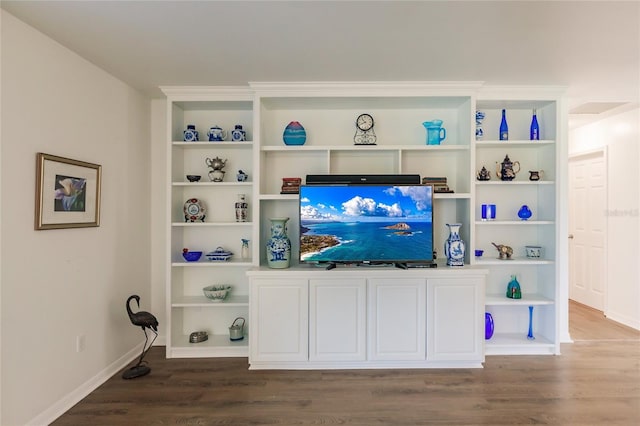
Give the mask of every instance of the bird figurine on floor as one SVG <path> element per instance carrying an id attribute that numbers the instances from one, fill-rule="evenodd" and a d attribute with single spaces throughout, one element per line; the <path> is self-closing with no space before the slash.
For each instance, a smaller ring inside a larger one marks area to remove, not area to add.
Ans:
<path id="1" fill-rule="evenodd" d="M 131 379 L 145 375 L 149 373 L 151 369 L 147 365 L 143 365 L 143 358 L 153 344 L 158 335 L 157 331 L 158 325 L 158 321 L 154 315 L 145 311 L 139 311 L 134 313 L 131 309 L 130 304 L 131 300 L 135 299 L 139 308 L 140 297 L 137 295 L 130 295 L 126 302 L 126 309 L 132 324 L 141 327 L 145 335 L 145 340 L 140 357 L 136 365 L 124 371 L 123 376 L 124 379 Z M 155 335 L 151 343 L 147 347 L 148 339 L 147 329 L 151 330 Z"/>

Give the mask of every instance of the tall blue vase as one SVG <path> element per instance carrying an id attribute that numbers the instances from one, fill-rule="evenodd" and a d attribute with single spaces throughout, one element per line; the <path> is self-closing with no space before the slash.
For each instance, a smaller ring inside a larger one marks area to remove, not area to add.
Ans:
<path id="1" fill-rule="evenodd" d="M 287 217 L 283 218 L 270 218 L 271 224 L 271 237 L 268 239 L 266 247 L 267 251 L 267 261 L 268 267 L 278 269 L 288 268 L 290 266 L 291 250 L 291 243 L 286 232 L 286 224 L 289 219 L 290 218 Z"/>
<path id="2" fill-rule="evenodd" d="M 460 237 L 459 232 L 461 225 L 459 222 L 454 224 L 446 224 L 449 229 L 449 236 L 445 243 L 444 249 L 447 260 L 447 265 L 452 266 L 464 266 L 465 250 L 465 243 Z"/>

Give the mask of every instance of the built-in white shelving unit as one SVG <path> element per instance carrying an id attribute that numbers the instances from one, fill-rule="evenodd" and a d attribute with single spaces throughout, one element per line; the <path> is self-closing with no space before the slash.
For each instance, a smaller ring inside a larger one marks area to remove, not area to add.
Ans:
<path id="1" fill-rule="evenodd" d="M 485 354 L 559 354 L 561 310 L 566 311 L 566 268 L 562 266 L 567 249 L 562 239 L 566 218 L 561 165 L 566 159 L 565 111 L 562 88 L 489 87 L 477 82 L 442 82 L 326 83 L 250 83 L 245 87 L 163 88 L 168 100 L 168 144 L 169 156 L 167 248 L 167 307 L 171 331 L 167 338 L 167 356 L 248 356 L 247 340 L 229 343 L 227 329 L 235 317 L 244 316 L 249 324 L 250 292 L 246 271 L 266 268 L 265 244 L 269 236 L 269 217 L 289 217 L 288 234 L 292 242 L 292 267 L 298 275 L 299 203 L 297 194 L 280 194 L 282 178 L 321 174 L 416 174 L 433 177 L 446 176 L 453 193 L 434 194 L 434 245 L 441 261 L 447 232 L 446 223 L 462 222 L 461 236 L 467 245 L 466 265 L 487 270 L 485 308 L 494 316 L 495 334 L 484 344 Z M 245 142 L 182 142 L 182 132 L 188 124 L 195 124 L 203 140 L 207 129 L 215 124 L 227 129 L 242 123 L 250 138 Z M 241 237 L 251 239 L 251 258 L 219 263 L 205 261 L 186 263 L 181 256 L 182 247 L 208 252 L 220 245 L 239 254 Z M 377 145 L 353 145 L 356 117 L 364 112 L 374 116 Z M 183 223 L 182 206 L 190 196 L 205 200 L 209 213 L 205 223 Z M 223 303 L 212 303 L 202 296 L 202 286 L 226 282 L 235 286 L 231 298 Z M 305 145 L 289 147 L 283 143 L 283 130 L 291 120 L 300 122 L 308 133 Z M 426 145 L 426 132 L 421 122 L 440 118 L 448 133 L 441 145 Z M 217 156 L 227 160 L 225 182 L 209 182 L 204 158 Z M 513 181 L 500 181 L 495 168 L 507 155 L 521 167 Z M 250 208 L 249 222 L 235 223 L 233 205 L 238 193 L 246 193 Z M 523 299 L 513 300 L 503 297 L 510 276 L 515 275 L 522 286 Z M 188 344 L 188 332 L 202 329 L 210 330 L 213 337 L 207 344 Z M 534 107 L 540 124 L 541 140 L 529 141 L 529 127 Z M 502 108 L 507 111 L 510 140 L 497 140 Z M 513 260 L 500 260 L 491 242 L 508 245 L 514 248 Z M 497 220 L 481 221 L 480 206 L 488 203 L 497 205 Z M 475 139 L 475 110 L 485 111 L 483 140 Z M 543 257 L 537 260 L 525 257 L 525 245 L 543 246 Z M 519 219 L 516 212 L 526 203 L 534 214 L 527 222 Z M 533 323 L 534 340 L 527 339 L 529 306 L 534 306 Z M 492 173 L 490 181 L 477 181 L 476 174 L 483 166 Z M 248 182 L 234 182 L 238 168 L 250 174 Z M 187 183 L 185 174 L 202 174 L 201 183 Z M 529 181 L 529 171 L 541 171 L 542 180 Z M 474 249 L 484 249 L 482 258 L 474 258 Z"/>

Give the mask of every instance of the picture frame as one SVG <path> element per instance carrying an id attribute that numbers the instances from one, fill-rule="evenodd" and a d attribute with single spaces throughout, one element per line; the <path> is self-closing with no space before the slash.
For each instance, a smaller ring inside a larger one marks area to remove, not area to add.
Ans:
<path id="1" fill-rule="evenodd" d="M 101 172 L 101 165 L 43 153 L 37 153 L 36 166 L 35 230 L 62 229 L 100 226 Z"/>

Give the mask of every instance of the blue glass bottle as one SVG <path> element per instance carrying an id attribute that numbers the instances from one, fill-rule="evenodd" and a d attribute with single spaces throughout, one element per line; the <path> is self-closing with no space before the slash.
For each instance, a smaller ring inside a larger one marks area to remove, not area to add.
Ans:
<path id="1" fill-rule="evenodd" d="M 536 109 L 534 107 L 533 111 L 533 115 L 531 124 L 530 129 L 530 140 L 538 140 L 540 139 L 539 130 L 539 125 L 537 119 Z"/>
<path id="2" fill-rule="evenodd" d="M 502 108 L 502 117 L 500 125 L 500 130 L 499 139 L 502 140 L 508 140 L 508 127 L 506 117 L 506 110 Z"/>

